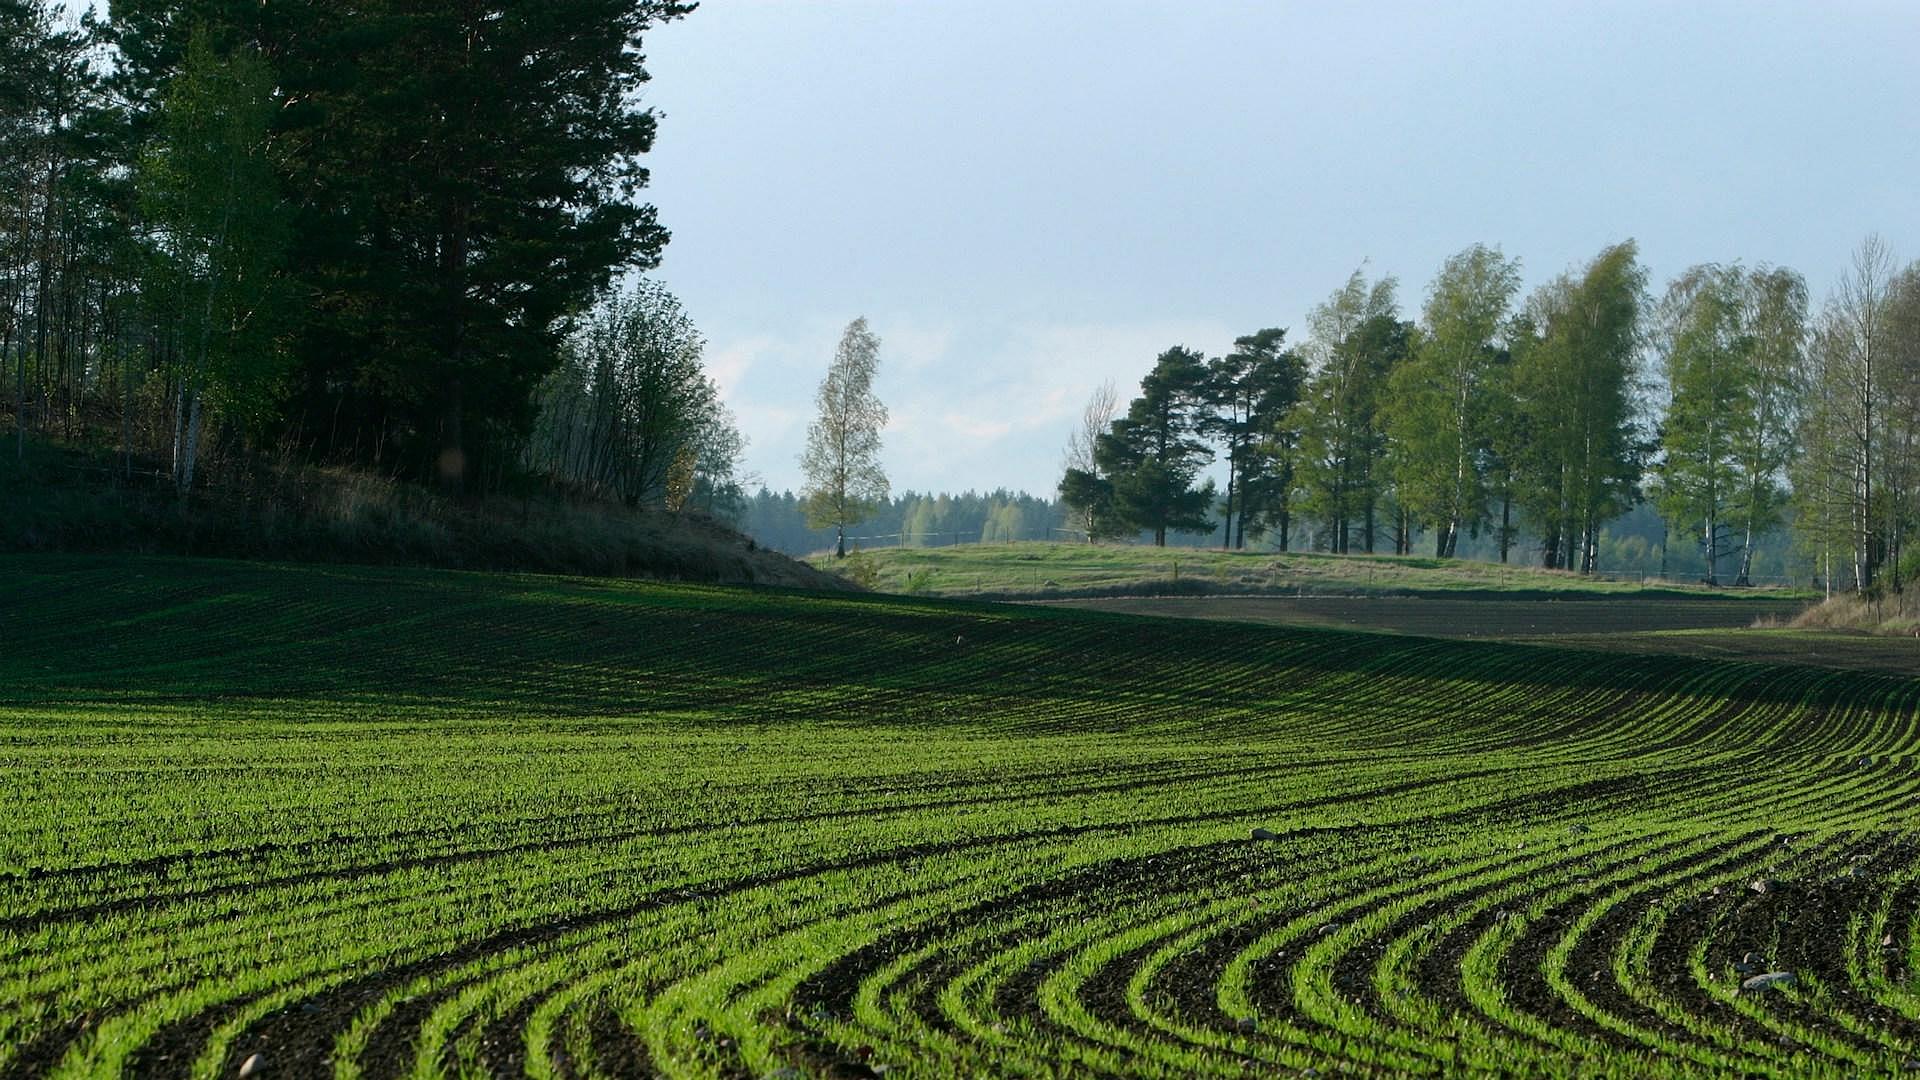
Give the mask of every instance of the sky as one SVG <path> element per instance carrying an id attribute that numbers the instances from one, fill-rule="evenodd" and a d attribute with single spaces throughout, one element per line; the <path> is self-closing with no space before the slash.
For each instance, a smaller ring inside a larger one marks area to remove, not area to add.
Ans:
<path id="1" fill-rule="evenodd" d="M 1775 263 L 1800 270 L 1820 303 L 1865 235 L 1877 231 L 1904 261 L 1920 254 L 1920 4 L 1902 3 L 1331 3 L 1090 0 L 707 0 L 687 18 L 649 32 L 647 103 L 662 115 L 648 196 L 673 236 L 656 276 L 679 297 L 708 340 L 707 363 L 749 442 L 743 469 L 773 489 L 796 489 L 813 395 L 847 322 L 864 315 L 883 343 L 876 391 L 891 411 L 882 454 L 894 491 L 1054 490 L 1066 438 L 1092 389 L 1111 377 L 1130 398 L 1157 355 L 1176 344 L 1218 356 L 1239 335 L 1276 325 L 1304 338 L 1307 313 L 1357 270 L 1399 278 L 1405 316 L 1416 317 L 1429 281 L 1448 254 L 1484 242 L 1520 259 L 1528 289 L 1632 237 L 1657 288 L 1695 262 Z"/>

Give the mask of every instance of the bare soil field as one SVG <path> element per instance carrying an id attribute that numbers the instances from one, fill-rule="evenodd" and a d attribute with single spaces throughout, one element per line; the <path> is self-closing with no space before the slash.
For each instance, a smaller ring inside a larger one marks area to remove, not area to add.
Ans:
<path id="1" fill-rule="evenodd" d="M 1788 619 L 1805 605 L 1795 601 L 1774 602 L 1744 598 L 1651 597 L 1553 600 L 1384 596 L 1368 597 L 1202 597 L 1121 597 L 1058 601 L 1062 605 L 1136 614 L 1218 619 L 1286 626 L 1309 626 L 1394 632 L 1436 637 L 1513 639 L 1749 627 L 1758 619 Z"/>
<path id="2" fill-rule="evenodd" d="M 1920 639 L 1844 631 L 1755 628 L 1755 621 L 1787 621 L 1804 606 L 1803 602 L 1739 597 L 1699 598 L 1673 596 L 1516 599 L 1387 596 L 1353 597 L 1188 597 L 1118 597 L 1049 601 L 1044 604 L 1133 614 L 1234 621 L 1276 626 L 1339 628 L 1445 638 L 1550 641 L 1556 645 L 1644 654 L 1667 654 L 1909 674 L 1920 673 Z"/>

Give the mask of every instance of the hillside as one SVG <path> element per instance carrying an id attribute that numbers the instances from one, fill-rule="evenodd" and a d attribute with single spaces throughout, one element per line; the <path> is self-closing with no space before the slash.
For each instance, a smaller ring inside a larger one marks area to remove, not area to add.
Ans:
<path id="1" fill-rule="evenodd" d="M 1826 670 L 932 600 L 391 568 L 42 555 L 0 558 L 0 1076 L 284 1075 L 1063 1076 L 1492 1072 L 1614 1076 L 1895 1074 L 1920 1046 L 1910 975 L 1920 957 L 1920 841 L 1911 824 L 1920 680 Z"/>
<path id="2" fill-rule="evenodd" d="M 0 460 L 0 552 L 110 552 L 602 575 L 833 590 L 854 588 L 848 581 L 762 547 L 722 522 L 696 512 L 674 514 L 564 497 L 538 487 L 523 494 L 457 500 L 427 488 L 359 471 L 263 461 L 216 462 L 188 500 L 176 495 L 158 462 L 136 459 L 130 467 L 104 449 L 35 440 L 23 464 Z"/>

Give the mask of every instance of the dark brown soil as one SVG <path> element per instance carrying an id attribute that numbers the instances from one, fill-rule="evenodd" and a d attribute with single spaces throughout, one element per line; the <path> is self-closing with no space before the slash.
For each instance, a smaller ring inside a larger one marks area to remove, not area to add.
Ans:
<path id="1" fill-rule="evenodd" d="M 1383 631 L 1448 638 L 1527 638 L 1717 628 L 1744 628 L 1763 617 L 1789 618 L 1805 605 L 1798 602 L 1716 597 L 1624 597 L 1600 595 L 1593 599 L 1561 600 L 1383 596 L 1379 597 L 1125 597 L 1064 601 L 1060 605 L 1127 613 L 1230 620 L 1265 624 Z"/>

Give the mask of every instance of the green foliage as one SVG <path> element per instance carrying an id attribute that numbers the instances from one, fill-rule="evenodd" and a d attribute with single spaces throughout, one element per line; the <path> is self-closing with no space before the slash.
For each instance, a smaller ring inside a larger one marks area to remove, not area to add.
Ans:
<path id="1" fill-rule="evenodd" d="M 1305 495 L 1302 509 L 1320 523 L 1324 548 L 1343 554 L 1353 549 L 1356 537 L 1362 550 L 1372 552 L 1377 538 L 1375 517 L 1383 492 L 1380 466 L 1388 443 L 1378 410 L 1391 372 L 1409 356 L 1413 342 L 1412 327 L 1397 318 L 1397 282 L 1390 275 L 1368 286 L 1363 272 L 1356 270 L 1346 284 L 1310 314 L 1312 373 L 1301 399 L 1285 425 L 1299 431 L 1297 482 Z"/>
<path id="2" fill-rule="evenodd" d="M 279 425 L 328 457 L 400 463 L 407 471 L 461 485 L 469 475 L 497 478 L 513 462 L 532 423 L 534 389 L 556 365 L 568 319 L 584 309 L 620 269 L 653 267 L 668 236 L 637 195 L 647 179 L 639 158 L 652 146 L 656 118 L 638 102 L 645 76 L 641 32 L 690 9 L 672 0 L 519 0 L 452 6 L 381 0 L 359 5 L 203 3 L 184 11 L 175 0 L 124 0 L 111 5 L 108 30 L 118 52 L 115 86 L 132 108 L 125 121 L 137 145 L 156 136 L 154 105 L 187 58 L 189 34 L 199 32 L 218 53 L 248 50 L 272 57 L 276 75 L 272 136 L 279 182 L 291 206 L 291 272 L 300 302 L 290 327 L 297 377 Z"/>
<path id="3" fill-rule="evenodd" d="M 155 246 L 147 294 L 169 345 L 174 379 L 195 411 L 200 393 L 227 419 L 260 430 L 271 424 L 284 389 L 289 359 L 280 341 L 288 292 L 282 272 L 289 246 L 288 213 L 266 139 L 275 110 L 273 74 L 262 56 L 244 47 L 222 56 L 204 35 L 194 38 L 161 103 L 157 137 L 136 180 Z"/>
<path id="4" fill-rule="evenodd" d="M 1635 396 L 1645 279 L 1633 241 L 1605 248 L 1576 278 L 1566 275 L 1538 289 L 1508 335 L 1514 358 L 1515 429 L 1518 448 L 1508 452 L 1518 503 L 1544 543 L 1546 565 L 1588 571 L 1595 570 L 1600 527 L 1634 505 L 1646 449 L 1642 438 Z"/>
<path id="5" fill-rule="evenodd" d="M 1476 532 L 1487 521 L 1497 431 L 1514 413 L 1503 352 L 1496 343 L 1519 285 L 1519 265 L 1496 250 L 1478 244 L 1448 259 L 1430 289 L 1419 339 L 1410 359 L 1392 372 L 1384 408 L 1391 441 L 1396 497 L 1414 519 L 1435 530 L 1439 554 L 1453 555 L 1463 532 Z"/>
<path id="6" fill-rule="evenodd" d="M 1236 338 L 1232 352 L 1209 363 L 1209 403 L 1215 412 L 1205 420 L 1206 429 L 1222 440 L 1229 469 L 1223 546 L 1243 547 L 1250 520 L 1257 536 L 1271 528 L 1278 532 L 1281 548 L 1286 548 L 1298 433 L 1289 426 L 1289 414 L 1298 402 L 1305 379 L 1305 361 L 1299 354 L 1284 347 L 1285 329 L 1270 328 Z"/>
<path id="7" fill-rule="evenodd" d="M 640 281 L 624 294 L 610 298 L 573 338 L 560 365 L 541 387 L 539 420 L 528 452 L 529 465 L 538 472 L 634 504 L 680 504 L 688 493 L 673 488 L 676 467 L 684 466 L 705 479 L 709 489 L 729 482 L 740 442 L 719 402 L 718 391 L 702 364 L 703 339 L 676 298 L 657 282 Z"/>
<path id="8" fill-rule="evenodd" d="M 810 424 L 801 463 L 807 476 L 803 499 L 809 526 L 835 528 L 837 554 L 845 555 L 845 529 L 868 518 L 875 503 L 888 497 L 889 485 L 879 458 L 882 431 L 887 421 L 887 410 L 871 389 L 879 364 L 879 340 L 862 316 L 847 326 L 816 395 L 817 418 Z"/>
<path id="9" fill-rule="evenodd" d="M 1130 534 L 1137 528 L 1117 509 L 1113 479 L 1088 470 L 1068 468 L 1058 488 L 1060 498 L 1063 503 L 1079 512 L 1081 519 L 1087 522 L 1087 540 L 1116 539 Z"/>
<path id="10" fill-rule="evenodd" d="M 1695 266 L 1671 285 L 1662 307 L 1660 341 L 1671 398 L 1662 429 L 1658 500 L 1662 513 L 1700 544 L 1705 556 L 1708 584 L 1717 583 L 1719 562 L 1732 548 L 1728 519 L 1738 492 L 1752 489 L 1735 446 L 1753 443 L 1752 427 L 1758 422 L 1756 339 L 1746 331 L 1744 274 L 1738 267 Z"/>
<path id="11" fill-rule="evenodd" d="M 872 557 L 865 552 L 857 548 L 835 559 L 831 567 L 833 572 L 862 588 L 870 590 L 878 586 L 878 569 Z"/>
<path id="12" fill-rule="evenodd" d="M 285 1075 L 628 1074 L 769 1076 L 789 1067 L 836 1075 L 900 1065 L 925 1076 L 1527 1073 L 1548 1076 L 1896 1075 L 1915 1050 L 1912 901 L 1920 850 L 1910 819 L 1915 681 L 1899 676 L 1333 632 L 1290 631 L 937 601 L 421 571 L 33 557 L 0 568 L 0 676 L 0 1069 L 11 1075 L 233 1075 L 254 1052 Z M 1746 953 L 1798 976 L 1795 988 L 1739 993 Z"/>
<path id="13" fill-rule="evenodd" d="M 1194 486 L 1200 470 L 1214 455 L 1202 436 L 1210 384 L 1207 363 L 1198 351 L 1176 346 L 1163 353 L 1141 384 L 1141 395 L 1132 401 L 1127 412 L 1095 444 L 1095 459 L 1111 487 L 1111 518 L 1129 528 L 1152 531 L 1156 546 L 1165 546 L 1167 532 L 1211 531 L 1213 524 L 1206 514 L 1213 500 L 1211 481 L 1201 487 Z M 1099 497 L 1086 489 L 1086 480 L 1069 477 L 1077 497 Z"/>

